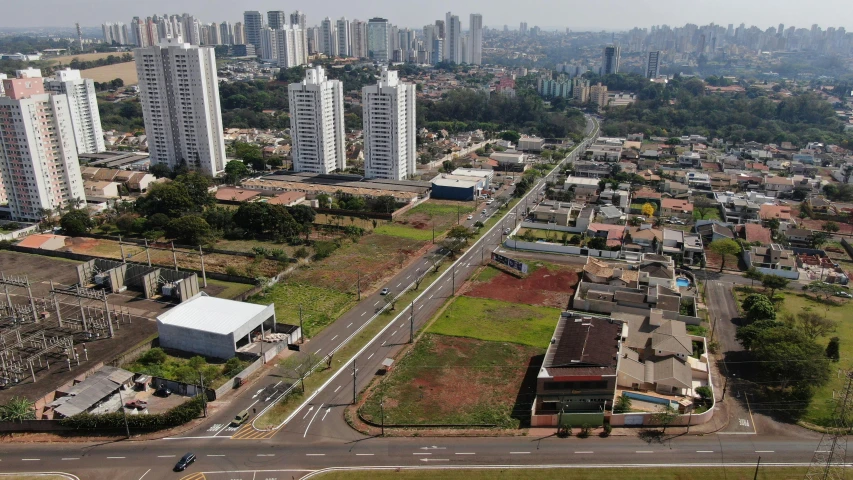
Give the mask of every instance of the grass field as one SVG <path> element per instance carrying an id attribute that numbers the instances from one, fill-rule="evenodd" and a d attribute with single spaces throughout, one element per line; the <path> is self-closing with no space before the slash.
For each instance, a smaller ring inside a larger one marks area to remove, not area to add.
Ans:
<path id="1" fill-rule="evenodd" d="M 218 360 L 212 363 L 205 361 L 199 370 L 189 366 L 189 359 L 194 356 L 189 354 L 180 356 L 166 354 L 164 362 L 146 362 L 144 353 L 140 358 L 133 362 L 127 363 L 120 367 L 135 373 L 141 373 L 176 381 L 189 382 L 198 381 L 198 371 L 204 371 L 205 384 L 210 388 L 217 388 L 248 366 L 249 362 L 237 359 L 230 361 L 236 363 L 227 368 L 224 361 Z"/>
<path id="2" fill-rule="evenodd" d="M 124 62 L 111 65 L 93 68 L 80 71 L 83 78 L 89 78 L 97 82 L 108 82 L 117 78 L 121 78 L 124 82 L 124 86 L 134 85 L 138 83 L 136 67 L 135 62 Z"/>
<path id="3" fill-rule="evenodd" d="M 433 233 L 431 229 L 420 229 L 394 223 L 387 223 L 378 226 L 373 232 L 377 234 L 388 235 L 418 241 L 431 241 L 433 238 Z"/>
<path id="4" fill-rule="evenodd" d="M 415 346 L 375 388 L 360 409 L 362 417 L 377 423 L 381 421 L 380 402 L 384 400 L 385 424 L 445 424 L 472 425 L 493 424 L 503 428 L 519 428 L 529 409 L 532 398 L 519 396 L 532 357 L 543 354 L 544 347 L 540 348 L 502 342 L 483 341 L 466 338 L 428 334 L 419 339 Z M 518 398 L 523 404 L 516 410 Z"/>
<path id="5" fill-rule="evenodd" d="M 708 210 L 704 212 L 704 216 L 700 215 L 700 211 L 694 210 L 693 215 L 694 220 L 721 220 L 720 215 L 719 208 L 708 209 Z"/>
<path id="6" fill-rule="evenodd" d="M 321 287 L 351 294 L 357 294 L 358 277 L 360 273 L 362 293 L 382 279 L 392 274 L 402 266 L 408 258 L 423 246 L 423 242 L 385 235 L 371 234 L 358 239 L 358 243 L 346 243 L 326 259 L 313 263 L 293 276 L 295 282 Z"/>
<path id="7" fill-rule="evenodd" d="M 828 383 L 817 390 L 802 420 L 822 425 L 830 425 L 830 420 L 835 404 L 833 400 L 833 392 L 843 392 L 844 378 L 834 374 L 837 368 L 846 369 L 852 366 L 850 360 L 853 356 L 853 324 L 850 320 L 850 302 L 836 297 L 834 301 L 840 302 L 838 306 L 829 306 L 811 299 L 800 293 L 786 291 L 780 312 L 796 313 L 808 308 L 837 322 L 838 326 L 837 330 L 825 337 L 819 337 L 816 342 L 825 347 L 830 337 L 837 336 L 841 339 L 840 349 L 841 362 L 832 364 L 832 374 Z"/>
<path id="8" fill-rule="evenodd" d="M 232 299 L 254 287 L 253 285 L 247 284 L 228 282 L 207 278 L 208 285 L 224 287 L 224 290 L 215 296 L 221 298 Z"/>
<path id="9" fill-rule="evenodd" d="M 263 248 L 269 251 L 278 249 L 284 251 L 289 257 L 293 257 L 293 253 L 299 248 L 285 243 L 278 243 L 270 241 L 250 240 L 233 240 L 221 239 L 215 242 L 214 248 L 239 252 L 254 253 L 253 249 L 257 247 Z"/>
<path id="10" fill-rule="evenodd" d="M 278 283 L 270 288 L 267 293 L 252 297 L 249 302 L 266 305 L 275 302 L 276 317 L 278 322 L 294 325 L 299 325 L 299 307 L 302 306 L 304 336 L 309 337 L 315 335 L 345 312 L 352 304 L 356 297 L 353 295 L 326 288 L 305 284 L 289 282 Z"/>
<path id="11" fill-rule="evenodd" d="M 437 200 L 430 199 L 420 204 L 408 211 L 398 219 L 398 223 L 407 224 L 425 230 L 431 230 L 431 227 L 434 223 L 437 234 L 442 233 L 457 223 L 459 219 L 466 218 L 468 214 L 474 211 L 474 202 L 468 202 Z"/>
<path id="12" fill-rule="evenodd" d="M 325 480 L 429 480 L 438 478 L 445 480 L 507 480 L 526 479 L 549 480 L 597 480 L 605 478 L 613 478 L 623 480 L 754 480 L 800 480 L 806 472 L 807 468 L 797 467 L 761 467 L 757 475 L 753 467 L 705 467 L 699 468 L 679 467 L 586 468 L 588 467 L 558 469 L 550 468 L 536 469 L 528 468 L 508 469 L 468 469 L 384 470 L 364 470 L 347 472 L 343 471 L 332 472 L 316 477 Z"/>
<path id="13" fill-rule="evenodd" d="M 114 52 L 94 53 L 71 55 L 49 58 L 48 60 L 52 63 L 58 65 L 69 65 L 72 60 L 76 59 L 80 61 L 93 61 L 106 58 L 110 56 L 120 57 L 127 53 L 134 55 L 132 50 L 128 52 Z"/>
<path id="14" fill-rule="evenodd" d="M 427 332 L 439 334 L 502 342 L 512 342 L 544 349 L 548 345 L 560 316 L 560 310 L 555 308 L 532 306 L 479 298 L 463 297 L 455 299 L 429 328 Z"/>
<path id="15" fill-rule="evenodd" d="M 536 238 L 557 243 L 562 243 L 564 233 L 566 236 L 566 240 L 568 241 L 579 235 L 573 233 L 544 229 L 538 229 L 520 228 L 514 237 L 514 238 L 519 239 L 528 232 Z"/>

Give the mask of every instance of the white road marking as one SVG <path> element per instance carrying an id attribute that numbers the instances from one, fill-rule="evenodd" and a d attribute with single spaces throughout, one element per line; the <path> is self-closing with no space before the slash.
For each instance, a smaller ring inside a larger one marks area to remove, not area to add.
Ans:
<path id="1" fill-rule="evenodd" d="M 458 452 L 454 454 L 457 455 L 475 455 L 475 453 L 471 452 Z"/>
<path id="2" fill-rule="evenodd" d="M 330 341 L 334 341 L 339 335 L 335 335 Z"/>
<path id="3" fill-rule="evenodd" d="M 385 346 L 385 345 L 387 341 L 383 341 L 381 345 L 381 346 Z"/>
<path id="4" fill-rule="evenodd" d="M 207 457 L 223 457 L 226 455 L 222 454 L 208 454 Z"/>
<path id="5" fill-rule="evenodd" d="M 321 404 L 318 408 L 311 420 L 306 428 L 303 438 L 306 438 L 311 425 L 319 412 L 322 410 L 323 404 Z"/>
<path id="6" fill-rule="evenodd" d="M 592 454 L 595 452 L 591 451 L 576 451 L 573 453 L 578 454 Z"/>
<path id="7" fill-rule="evenodd" d="M 714 451 L 708 450 L 699 450 L 701 451 L 696 451 L 696 453 L 714 453 Z"/>
<path id="8" fill-rule="evenodd" d="M 755 453 L 775 453 L 775 451 L 769 450 L 757 450 L 759 451 L 755 451 Z"/>
<path id="9" fill-rule="evenodd" d="M 410 275 L 405 278 L 408 279 L 412 276 Z"/>
<path id="10" fill-rule="evenodd" d="M 329 412 L 330 412 L 331 408 L 329 406 L 321 419 L 321 422 L 324 421 Z"/>
<path id="11" fill-rule="evenodd" d="M 394 336 L 397 332 L 397 330 L 393 331 L 395 332 L 392 332 L 391 336 Z"/>
<path id="12" fill-rule="evenodd" d="M 376 352 L 372 353 L 371 354 L 368 358 L 368 360 L 373 357 L 375 353 Z"/>
<path id="13" fill-rule="evenodd" d="M 333 393 L 336 393 L 342 386 L 339 385 L 334 391 Z"/>
<path id="14" fill-rule="evenodd" d="M 275 388 L 283 382 L 281 381 L 278 382 L 272 387 Z"/>
<path id="15" fill-rule="evenodd" d="M 310 453 L 306 454 L 306 456 L 324 456 L 327 454 L 315 454 Z"/>
<path id="16" fill-rule="evenodd" d="M 372 456 L 375 454 L 371 453 L 358 453 L 355 455 L 360 456 Z"/>
<path id="17" fill-rule="evenodd" d="M 152 469 L 148 469 L 139 479 L 140 480 L 142 480 L 151 470 Z"/>
<path id="18" fill-rule="evenodd" d="M 508 452 L 511 454 L 530 454 L 530 452 L 529 451 L 526 451 L 522 452 Z"/>
<path id="19" fill-rule="evenodd" d="M 20 460 L 25 461 L 40 461 L 40 459 L 36 458 L 23 458 Z"/>
<path id="20" fill-rule="evenodd" d="M 419 311 L 422 307 L 423 309 L 423 305 L 420 305 L 418 308 Z"/>
<path id="21" fill-rule="evenodd" d="M 635 451 L 635 453 L 655 453 L 652 451 Z"/>
<path id="22" fill-rule="evenodd" d="M 429 296 L 429 299 L 432 299 L 434 296 L 434 294 L 433 294 Z"/>
<path id="23" fill-rule="evenodd" d="M 311 406 L 303 417 L 303 421 L 308 416 L 313 409 L 315 407 Z"/>
<path id="24" fill-rule="evenodd" d="M 353 324 L 353 322 L 351 322 L 348 326 L 347 324 L 347 328 L 350 328 Z"/>
<path id="25" fill-rule="evenodd" d="M 313 353 L 316 355 L 317 354 L 321 351 L 321 348 L 319 349 Z"/>
<path id="26" fill-rule="evenodd" d="M 61 460 L 65 461 L 74 460 L 79 460 L 79 457 L 69 457 L 67 458 L 62 458 Z"/>
<path id="27" fill-rule="evenodd" d="M 157 458 L 173 458 L 177 456 L 175 455 L 159 455 L 161 456 L 157 456 Z"/>
<path id="28" fill-rule="evenodd" d="M 414 452 L 413 455 L 432 455 L 432 453 L 416 452 Z"/>
<path id="29" fill-rule="evenodd" d="M 367 312 L 363 312 L 361 316 L 363 317 Z"/>
<path id="30" fill-rule="evenodd" d="M 127 457 L 121 456 L 108 456 L 107 459 L 124 459 Z"/>
<path id="31" fill-rule="evenodd" d="M 257 454 L 258 457 L 273 457 L 276 455 L 274 454 Z"/>
<path id="32" fill-rule="evenodd" d="M 402 285 L 402 282 L 401 282 L 395 287 L 398 288 Z"/>

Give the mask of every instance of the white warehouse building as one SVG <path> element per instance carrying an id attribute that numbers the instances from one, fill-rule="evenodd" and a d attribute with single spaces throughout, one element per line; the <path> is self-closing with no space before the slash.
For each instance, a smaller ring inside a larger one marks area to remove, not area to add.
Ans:
<path id="1" fill-rule="evenodd" d="M 259 335 L 277 331 L 274 304 L 265 306 L 212 297 L 201 294 L 172 308 L 167 312 L 157 317 L 160 347 L 217 358 L 226 359 L 233 357 L 238 349 L 251 342 L 252 334 Z"/>

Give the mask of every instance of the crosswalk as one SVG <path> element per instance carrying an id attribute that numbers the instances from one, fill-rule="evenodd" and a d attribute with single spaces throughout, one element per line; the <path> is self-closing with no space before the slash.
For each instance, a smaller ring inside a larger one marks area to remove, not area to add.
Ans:
<path id="1" fill-rule="evenodd" d="M 181 480 L 206 480 L 204 473 L 198 472 L 197 473 L 193 473 L 185 476 L 180 479 Z"/>
<path id="2" fill-rule="evenodd" d="M 252 440 L 267 439 L 271 438 L 278 433 L 279 429 L 274 429 L 265 431 L 257 430 L 250 424 L 245 424 L 238 429 L 231 437 L 232 440 Z"/>

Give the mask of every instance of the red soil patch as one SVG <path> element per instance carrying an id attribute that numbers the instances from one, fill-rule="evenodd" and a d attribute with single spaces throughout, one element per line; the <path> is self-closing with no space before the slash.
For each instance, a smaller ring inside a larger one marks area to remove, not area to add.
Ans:
<path id="1" fill-rule="evenodd" d="M 85 251 L 89 250 L 98 245 L 99 241 L 100 240 L 92 238 L 86 237 L 68 237 L 66 240 L 66 247 L 71 247 L 68 249 L 78 253 L 85 253 Z"/>
<path id="2" fill-rule="evenodd" d="M 515 303 L 562 308 L 567 308 L 579 279 L 579 272 L 568 270 L 550 270 L 542 266 L 523 280 L 501 271 L 497 275 L 487 282 L 475 282 L 465 295 L 473 297 L 492 299 Z"/>

